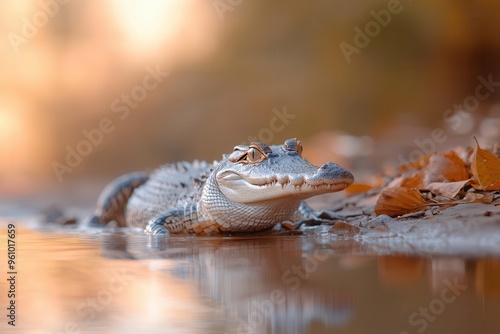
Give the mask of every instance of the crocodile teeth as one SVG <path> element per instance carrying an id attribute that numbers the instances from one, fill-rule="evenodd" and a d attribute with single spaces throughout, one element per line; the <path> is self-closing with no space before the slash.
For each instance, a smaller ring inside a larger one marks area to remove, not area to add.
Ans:
<path id="1" fill-rule="evenodd" d="M 290 180 L 290 183 L 295 186 L 301 186 L 306 183 L 305 182 L 303 178 L 302 177 L 300 178 Z"/>
<path id="2" fill-rule="evenodd" d="M 290 182 L 289 176 L 285 175 L 286 176 L 278 176 L 278 181 L 281 185 L 285 185 Z"/>

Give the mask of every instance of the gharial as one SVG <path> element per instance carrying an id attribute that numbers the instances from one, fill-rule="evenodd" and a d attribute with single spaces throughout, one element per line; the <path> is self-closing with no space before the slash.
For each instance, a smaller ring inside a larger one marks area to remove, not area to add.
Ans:
<path id="1" fill-rule="evenodd" d="M 135 173 L 127 174 L 110 183 L 103 191 L 99 197 L 96 214 L 87 221 L 93 224 L 103 224 L 114 221 L 120 226 L 134 226 L 144 228 L 146 233 L 155 234 L 183 233 L 206 234 L 261 231 L 283 222 L 299 223 L 304 220 L 317 219 L 316 213 L 305 204 L 302 200 L 321 194 L 343 190 L 353 183 L 354 179 L 350 172 L 336 164 L 329 162 L 319 167 L 313 165 L 302 157 L 302 144 L 294 138 L 285 141 L 283 145 L 269 146 L 259 142 L 254 142 L 249 145 L 237 145 L 231 154 L 223 155 L 222 160 L 211 163 L 201 161 L 172 163 L 164 165 L 148 175 L 144 173 Z"/>

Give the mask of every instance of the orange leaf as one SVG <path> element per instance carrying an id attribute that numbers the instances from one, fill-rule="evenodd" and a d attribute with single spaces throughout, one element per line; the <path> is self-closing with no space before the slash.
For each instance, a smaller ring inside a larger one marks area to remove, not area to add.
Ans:
<path id="1" fill-rule="evenodd" d="M 415 161 L 402 165 L 399 166 L 398 169 L 399 172 L 402 173 L 410 171 L 420 170 L 427 166 L 429 159 L 434 153 L 430 153 L 426 155 Z"/>
<path id="2" fill-rule="evenodd" d="M 420 171 L 421 172 L 415 172 L 413 175 L 405 177 L 402 179 L 401 184 L 402 187 L 415 188 L 419 189 L 424 188 L 423 182 L 424 174 L 424 173 Z"/>
<path id="3" fill-rule="evenodd" d="M 454 151 L 443 153 L 431 153 L 414 162 L 400 166 L 398 170 L 403 173 L 403 179 L 400 186 L 411 188 L 425 189 L 428 184 L 435 182 L 451 182 L 467 180 L 470 176 L 465 163 Z"/>
<path id="4" fill-rule="evenodd" d="M 468 180 L 452 182 L 436 182 L 430 183 L 427 187 L 432 193 L 450 198 L 454 198 L 460 191 L 464 187 L 472 181 L 469 178 Z"/>
<path id="5" fill-rule="evenodd" d="M 426 186 L 434 182 L 448 182 L 463 181 L 469 179 L 469 174 L 463 160 L 454 152 L 450 150 L 450 152 L 434 154 L 430 157 L 428 166 L 425 169 L 424 185 Z"/>
<path id="6" fill-rule="evenodd" d="M 381 194 L 375 206 L 375 211 L 376 215 L 386 214 L 392 217 L 399 216 L 408 213 L 420 211 L 426 205 L 426 201 L 419 192 L 415 189 L 404 187 L 395 187 L 393 188 L 387 188 L 381 192 Z"/>
<path id="7" fill-rule="evenodd" d="M 473 175 L 478 182 L 482 189 L 487 190 L 500 190 L 500 158 L 488 151 L 480 148 L 480 147 L 476 139 L 476 147 L 471 157 L 472 161 L 471 166 L 471 170 Z"/>
<path id="8" fill-rule="evenodd" d="M 352 195 L 369 191 L 369 190 L 373 189 L 373 187 L 367 184 L 355 183 L 348 187 L 345 191 L 348 195 Z"/>

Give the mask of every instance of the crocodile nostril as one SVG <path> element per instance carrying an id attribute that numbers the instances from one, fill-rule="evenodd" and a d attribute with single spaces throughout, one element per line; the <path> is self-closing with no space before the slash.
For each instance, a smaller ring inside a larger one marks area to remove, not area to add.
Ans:
<path id="1" fill-rule="evenodd" d="M 319 169 L 318 175 L 327 178 L 331 178 L 343 180 L 351 183 L 355 180 L 354 179 L 353 175 L 348 171 L 342 167 L 338 165 L 331 162 L 326 162 L 328 163 L 323 164 Z"/>
<path id="2" fill-rule="evenodd" d="M 319 168 L 321 169 L 336 168 L 334 167 L 339 166 L 334 164 L 335 163 L 328 162 L 324 164 Z"/>

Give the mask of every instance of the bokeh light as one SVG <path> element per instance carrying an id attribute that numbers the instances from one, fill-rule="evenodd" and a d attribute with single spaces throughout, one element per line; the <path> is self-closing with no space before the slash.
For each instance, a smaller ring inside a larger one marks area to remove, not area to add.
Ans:
<path id="1" fill-rule="evenodd" d="M 493 111 L 499 95 L 496 90 L 471 113 L 472 122 L 463 122 L 461 129 L 450 128 L 443 118 L 445 111 L 474 93 L 480 75 L 500 82 L 500 48 L 495 38 L 500 32 L 497 15 L 500 5 L 489 0 L 468 4 L 451 1 L 401 3 L 403 9 L 348 61 L 338 45 L 355 43 L 356 32 L 374 19 L 373 13 L 387 8 L 387 1 L 369 1 L 356 3 L 330 2 L 321 4 L 235 1 L 155 0 L 58 1 L 48 0 L 40 2 L 1 2 L 0 8 L 0 64 L 1 151 L 0 176 L 0 196 L 7 197 L 17 194 L 45 193 L 47 189 L 74 188 L 71 184 L 96 179 L 98 189 L 105 181 L 131 170 L 148 170 L 170 161 L 200 159 L 212 161 L 268 127 L 276 110 L 286 109 L 295 116 L 282 130 L 272 133 L 273 144 L 295 136 L 304 142 L 305 154 L 315 161 L 332 160 L 342 164 L 383 168 L 383 164 L 397 161 L 394 152 L 411 152 L 415 147 L 414 141 L 425 137 L 435 127 L 446 129 L 451 139 L 437 149 L 463 144 L 486 131 L 489 140 L 494 141 L 494 128 L 486 126 L 482 120 L 489 119 L 488 124 L 495 123 L 498 117 Z M 96 128 L 103 118 L 109 118 L 116 128 L 60 182 L 52 167 L 54 162 L 65 163 L 68 145 L 74 149 L 83 138 L 82 131 Z M 131 110 L 125 121 L 112 111 L 112 103 L 141 86 L 150 67 L 170 74 Z M 405 136 L 394 142 L 394 134 L 404 127 Z"/>

